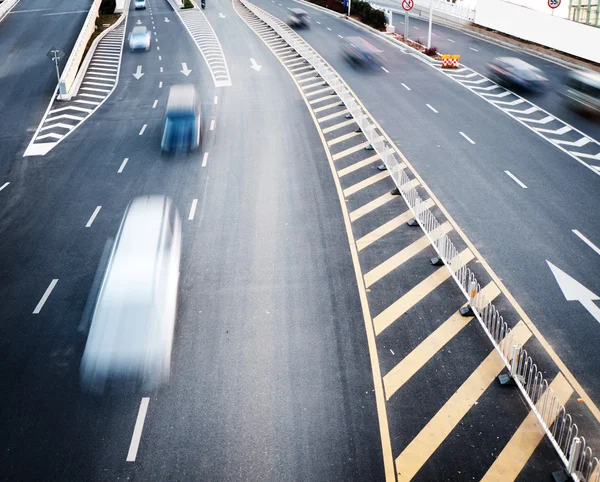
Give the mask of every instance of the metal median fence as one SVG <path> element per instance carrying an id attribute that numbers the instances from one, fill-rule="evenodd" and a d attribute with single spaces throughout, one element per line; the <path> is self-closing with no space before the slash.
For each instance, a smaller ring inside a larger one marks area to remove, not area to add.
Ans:
<path id="1" fill-rule="evenodd" d="M 240 0 L 250 11 L 267 24 L 306 60 L 341 99 L 373 148 L 382 159 L 401 195 L 441 260 L 445 265 L 470 305 L 471 310 L 504 363 L 512 378 L 538 420 L 562 461 L 569 476 L 576 482 L 600 482 L 600 462 L 586 443 L 572 417 L 554 394 L 543 374 L 527 351 L 516 343 L 510 328 L 494 305 L 486 297 L 474 274 L 467 265 L 435 216 L 413 186 L 394 148 L 388 144 L 385 138 L 376 132 L 376 126 L 335 71 L 298 35 L 282 21 L 245 0 Z"/>

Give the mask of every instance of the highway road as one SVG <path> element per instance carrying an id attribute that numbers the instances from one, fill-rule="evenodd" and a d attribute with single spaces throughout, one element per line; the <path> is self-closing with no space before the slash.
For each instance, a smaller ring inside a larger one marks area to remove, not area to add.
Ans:
<path id="1" fill-rule="evenodd" d="M 10 172 L 12 176 L 25 176 L 24 167 L 13 164 L 13 160 L 21 155 L 26 146 L 27 138 L 37 125 L 47 106 L 50 97 L 56 86 L 56 72 L 54 64 L 46 55 L 53 45 L 68 54 L 72 49 L 91 4 L 91 0 L 58 0 L 50 3 L 42 0 L 21 0 L 3 20 L 0 25 L 0 80 L 2 87 L 0 91 L 0 121 L 2 128 L 0 135 L 0 156 L 5 162 L 0 163 L 0 177 Z M 59 63 L 61 70 L 67 60 L 67 54 Z"/>
<path id="2" fill-rule="evenodd" d="M 209 0 L 204 14 L 219 41 L 220 54 L 204 43 L 209 33 L 199 12 L 184 17 L 191 33 L 203 28 L 197 44 L 166 0 L 148 0 L 148 10 L 129 10 L 126 35 L 139 23 L 153 32 L 150 52 L 123 52 L 117 89 L 97 111 L 45 156 L 20 157 L 33 132 L 11 133 L 8 169 L 0 170 L 0 208 L 0 349 L 5 357 L 0 369 L 0 429 L 4 440 L 0 460 L 6 480 L 359 480 L 545 480 L 562 465 L 516 392 L 495 382 L 503 367 L 475 319 L 455 314 L 465 301 L 444 268 L 428 263 L 434 252 L 420 230 L 405 225 L 411 216 L 400 197 L 388 194 L 393 185 L 336 97 L 313 71 L 237 1 Z M 440 72 L 352 24 L 314 9 L 312 29 L 298 32 L 335 68 L 418 172 L 455 221 L 444 229 L 463 230 L 596 404 L 600 404 L 597 347 L 600 325 L 578 301 L 566 301 L 546 261 L 553 263 L 596 293 L 600 292 L 596 270 L 599 254 L 571 230 L 600 246 L 600 223 L 596 217 L 599 176 Z M 105 243 L 115 235 L 129 200 L 144 194 L 165 194 L 174 200 L 183 222 L 182 262 L 171 382 L 150 393 L 110 392 L 101 397 L 81 391 L 78 371 L 87 333 L 79 325 Z M 169 156 L 160 154 L 160 140 L 169 86 L 192 82 L 201 97 L 203 138 L 200 151 Z M 528 331 L 511 304 L 491 282 L 485 289 L 504 312 L 519 341 L 538 356 L 556 394 L 578 417 L 577 424 L 593 447 L 600 447 L 598 424 L 547 354 L 547 347 Z M 339 42 L 354 35 L 365 36 L 386 54 L 386 71 L 367 72 L 350 67 L 340 56 Z M 284 20 L 296 1 L 255 0 L 255 4 Z M 469 247 L 452 231 L 453 239 L 486 284 L 491 280 Z M 12 15 L 0 24 L 0 38 L 18 42 Z M 4 100 L 13 112 L 33 97 L 32 90 Z M 50 79 L 36 104 L 45 107 L 53 86 Z M 226 79 L 220 77 L 212 54 L 227 64 Z M 34 128 L 44 112 L 35 107 L 27 124 Z M 35 84 L 28 74 L 22 88 Z"/>

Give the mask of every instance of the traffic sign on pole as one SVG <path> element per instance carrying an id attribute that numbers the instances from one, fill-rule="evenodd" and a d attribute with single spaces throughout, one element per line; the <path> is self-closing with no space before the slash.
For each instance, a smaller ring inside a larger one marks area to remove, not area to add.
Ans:
<path id="1" fill-rule="evenodd" d="M 52 46 L 51 48 L 46 55 L 49 58 L 55 63 L 57 78 L 58 83 L 60 83 L 59 62 L 60 59 L 65 56 L 65 53 L 55 46 Z"/>
<path id="2" fill-rule="evenodd" d="M 559 7 L 561 3 L 561 0 L 548 0 L 548 5 L 551 9 L 555 9 Z"/>
<path id="3" fill-rule="evenodd" d="M 414 0 L 403 0 L 402 3 L 402 8 L 406 11 L 410 11 L 414 6 Z M 550 1 L 552 0 L 548 0 Z M 557 0 L 553 0 L 555 1 Z"/>

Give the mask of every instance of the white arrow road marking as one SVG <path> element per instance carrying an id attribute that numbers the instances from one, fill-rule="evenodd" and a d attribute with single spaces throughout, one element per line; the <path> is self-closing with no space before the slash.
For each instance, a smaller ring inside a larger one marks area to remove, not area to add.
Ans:
<path id="1" fill-rule="evenodd" d="M 186 76 L 190 76 L 188 75 L 192 72 L 191 71 L 187 66 L 187 63 L 183 62 L 182 63 L 182 68 L 181 72 Z"/>
<path id="2" fill-rule="evenodd" d="M 258 72 L 261 70 L 262 66 L 258 64 L 254 58 L 250 58 L 251 64 L 251 68 L 257 71 Z"/>
<path id="3" fill-rule="evenodd" d="M 226 18 L 226 16 L 224 14 L 220 13 L 219 12 L 219 17 L 222 18 Z"/>
<path id="4" fill-rule="evenodd" d="M 600 299 L 600 297 L 585 287 L 580 283 L 564 272 L 547 260 L 546 261 L 567 301 L 579 301 L 588 312 L 600 323 L 600 309 L 593 301 Z"/>
<path id="5" fill-rule="evenodd" d="M 171 21 L 166 17 L 165 16 L 164 20 L 167 24 L 168 23 Z"/>
<path id="6" fill-rule="evenodd" d="M 600 255 L 600 248 L 599 248 L 595 245 L 587 238 L 577 230 L 572 230 L 573 233 L 577 236 L 583 241 L 593 250 L 599 255 Z"/>
<path id="7" fill-rule="evenodd" d="M 134 78 L 135 76 L 136 80 L 138 80 L 145 74 L 143 73 L 142 72 L 142 67 L 143 66 L 139 65 L 137 67 L 136 73 L 133 74 Z"/>
<path id="8" fill-rule="evenodd" d="M 138 25 L 141 25 L 142 24 L 141 20 L 137 19 L 139 20 L 135 23 Z"/>

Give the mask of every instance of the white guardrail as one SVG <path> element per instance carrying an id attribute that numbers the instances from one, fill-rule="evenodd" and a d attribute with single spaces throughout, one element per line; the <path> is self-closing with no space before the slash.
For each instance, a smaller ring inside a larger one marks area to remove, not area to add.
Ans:
<path id="1" fill-rule="evenodd" d="M 20 0 L 4 0 L 0 5 L 0 21 L 3 21 L 2 20 L 19 1 Z"/>
<path id="2" fill-rule="evenodd" d="M 100 7 L 102 0 L 94 0 L 78 37 L 64 68 L 59 81 L 59 94 L 58 98 L 62 100 L 68 100 L 71 96 L 70 92 L 75 80 L 86 47 L 95 29 L 95 22 L 98 16 Z"/>
<path id="3" fill-rule="evenodd" d="M 542 373 L 524 348 L 516 344 L 510 329 L 495 306 L 486 298 L 477 280 L 440 224 L 413 186 L 394 149 L 384 138 L 376 133 L 376 128 L 342 80 L 336 73 L 307 43 L 282 21 L 260 9 L 246 0 L 240 0 L 246 7 L 267 24 L 304 58 L 338 95 L 376 152 L 381 158 L 404 200 L 440 258 L 449 270 L 454 280 L 469 303 L 474 315 L 503 361 L 512 378 L 526 400 L 558 454 L 571 478 L 577 482 L 600 482 L 600 464 L 583 437 L 579 435 L 578 427 L 559 400 L 553 393 Z"/>

